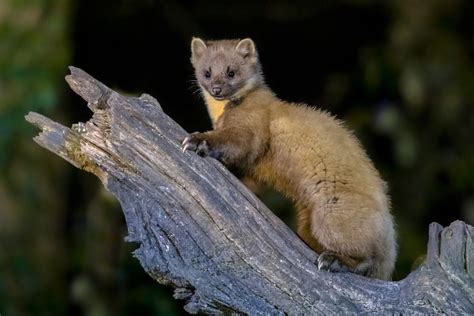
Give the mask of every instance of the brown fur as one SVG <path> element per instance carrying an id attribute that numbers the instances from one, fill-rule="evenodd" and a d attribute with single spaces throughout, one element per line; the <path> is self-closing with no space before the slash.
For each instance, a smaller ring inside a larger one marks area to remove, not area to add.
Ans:
<path id="1" fill-rule="evenodd" d="M 338 121 L 325 112 L 302 105 L 293 104 L 278 99 L 264 84 L 255 47 L 251 40 L 205 42 L 194 38 L 192 45 L 192 62 L 215 129 L 204 133 L 192 133 L 183 143 L 183 148 L 193 150 L 204 156 L 209 155 L 220 160 L 225 164 L 239 167 L 256 180 L 269 184 L 295 201 L 298 212 L 298 234 L 308 245 L 321 254 L 318 260 L 318 268 L 331 271 L 349 271 L 381 279 L 389 279 L 393 270 L 396 254 L 395 234 L 385 184 L 355 137 Z M 225 95 L 213 98 L 212 91 L 216 86 L 221 87 Z M 237 73 L 232 77 L 225 74 L 233 69 Z M 213 73 L 207 79 L 206 72 L 210 69 Z"/>

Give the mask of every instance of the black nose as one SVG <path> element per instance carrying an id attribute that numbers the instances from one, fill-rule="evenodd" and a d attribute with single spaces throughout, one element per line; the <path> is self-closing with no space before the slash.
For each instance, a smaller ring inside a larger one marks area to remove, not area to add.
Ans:
<path id="1" fill-rule="evenodd" d="M 213 94 L 216 95 L 220 95 L 222 91 L 222 88 L 218 87 L 213 87 L 212 90 Z"/>

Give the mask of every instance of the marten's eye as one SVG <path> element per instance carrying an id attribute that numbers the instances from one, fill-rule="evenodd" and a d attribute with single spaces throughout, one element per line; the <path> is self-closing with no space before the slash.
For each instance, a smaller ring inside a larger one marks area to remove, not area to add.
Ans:
<path id="1" fill-rule="evenodd" d="M 229 76 L 227 77 L 233 78 L 235 75 L 234 71 L 229 71 L 227 75 Z"/>
<path id="2" fill-rule="evenodd" d="M 210 71 L 205 71 L 205 75 L 204 73 L 205 78 L 209 79 L 211 76 L 211 75 Z"/>

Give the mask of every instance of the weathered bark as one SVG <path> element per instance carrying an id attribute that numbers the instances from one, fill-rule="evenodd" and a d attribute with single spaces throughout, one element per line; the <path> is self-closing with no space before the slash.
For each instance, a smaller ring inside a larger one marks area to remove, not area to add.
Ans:
<path id="1" fill-rule="evenodd" d="M 474 264 L 473 227 L 458 221 L 443 229 L 439 224 L 431 224 L 427 258 L 422 266 L 401 282 L 385 282 L 345 273 L 328 273 L 318 271 L 314 263 L 317 257 L 304 243 L 216 160 L 198 157 L 195 153 L 181 151 L 180 142 L 188 134 L 162 111 L 157 101 L 150 96 L 126 97 L 116 93 L 81 70 L 71 67 L 72 74 L 65 78 L 73 90 L 84 98 L 94 113 L 89 122 L 76 124 L 70 129 L 36 113 L 27 114 L 26 119 L 43 130 L 35 139 L 37 143 L 78 167 L 97 175 L 105 186 L 121 203 L 128 227 L 129 235 L 126 240 L 140 245 L 134 254 L 151 277 L 159 282 L 176 287 L 175 297 L 186 300 L 185 308 L 189 313 L 203 312 L 208 313 L 239 312 L 256 314 L 401 313 L 446 313 L 451 314 L 474 313 L 474 291 L 473 286 Z"/>

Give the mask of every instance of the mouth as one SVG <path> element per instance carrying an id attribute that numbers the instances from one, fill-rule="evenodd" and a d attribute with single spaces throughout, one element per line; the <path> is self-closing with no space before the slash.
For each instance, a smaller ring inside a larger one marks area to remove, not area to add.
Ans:
<path id="1" fill-rule="evenodd" d="M 216 100 L 220 101 L 225 99 L 225 96 L 219 95 L 215 95 L 211 94 L 212 97 Z"/>

